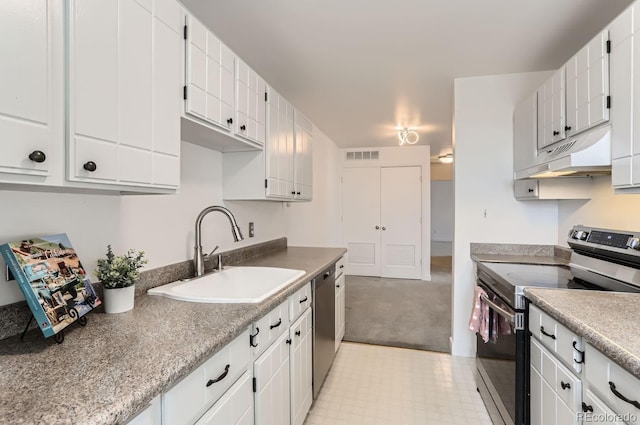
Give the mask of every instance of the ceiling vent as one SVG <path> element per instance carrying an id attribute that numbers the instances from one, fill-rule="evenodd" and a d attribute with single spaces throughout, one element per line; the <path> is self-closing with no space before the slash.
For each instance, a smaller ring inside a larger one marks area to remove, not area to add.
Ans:
<path id="1" fill-rule="evenodd" d="M 346 161 L 359 160 L 379 160 L 379 151 L 347 151 L 346 154 Z"/>

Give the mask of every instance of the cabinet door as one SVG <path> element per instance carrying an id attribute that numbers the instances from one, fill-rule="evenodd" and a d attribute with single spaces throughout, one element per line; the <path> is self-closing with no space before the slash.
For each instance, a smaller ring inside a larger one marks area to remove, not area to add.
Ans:
<path id="1" fill-rule="evenodd" d="M 265 178 L 267 182 L 265 190 L 266 197 L 292 199 L 294 194 L 293 185 L 293 144 L 289 145 L 287 139 L 293 132 L 293 128 L 289 128 L 289 124 L 293 124 L 293 121 L 287 121 L 287 114 L 291 113 L 292 107 L 288 102 L 273 89 L 269 89 L 268 102 L 268 137 L 265 144 Z"/>
<path id="2" fill-rule="evenodd" d="M 151 402 L 147 408 L 140 412 L 132 419 L 126 422 L 126 425 L 156 425 L 161 423 L 161 396 L 156 396 Z"/>
<path id="3" fill-rule="evenodd" d="M 196 423 L 196 425 L 216 425 L 220 424 L 231 425 L 254 425 L 254 416 L 252 386 L 252 376 L 251 372 L 247 371 L 225 394 L 221 399 L 216 402 Z"/>
<path id="4" fill-rule="evenodd" d="M 237 121 L 235 127 L 235 133 L 242 138 L 249 140 L 258 144 L 263 145 L 265 140 L 266 106 L 267 99 L 265 97 L 266 85 L 263 79 L 243 61 L 238 58 L 236 70 L 236 115 Z"/>
<path id="5" fill-rule="evenodd" d="M 295 170 L 295 198 L 301 200 L 311 200 L 313 186 L 312 182 L 313 176 L 312 145 L 312 139 L 313 125 L 306 117 L 297 111 L 295 111 L 295 154 L 294 158 Z"/>
<path id="6" fill-rule="evenodd" d="M 565 138 L 565 66 L 556 71 L 537 91 L 538 106 L 538 149 L 543 148 Z"/>
<path id="7" fill-rule="evenodd" d="M 69 57 L 70 87 L 69 126 L 70 130 L 68 179 L 76 181 L 132 186 L 176 188 L 179 184 L 179 104 L 176 100 L 180 85 L 180 64 L 179 6 L 172 0 L 150 0 L 146 2 L 131 0 L 120 0 L 116 2 L 84 1 L 70 1 Z"/>
<path id="8" fill-rule="evenodd" d="M 235 55 L 211 32 L 200 22 L 189 14 L 186 18 L 188 31 L 186 49 L 186 62 L 187 70 L 186 75 L 187 97 L 185 105 L 186 113 L 226 130 L 230 129 L 233 123 L 233 108 Z"/>
<path id="9" fill-rule="evenodd" d="M 291 326 L 290 333 L 290 338 L 292 341 L 290 355 L 290 367 L 291 373 L 290 377 L 291 385 L 291 425 L 302 425 L 311 406 L 313 397 L 312 388 L 312 313 L 311 308 L 307 308 L 301 317 Z"/>
<path id="10" fill-rule="evenodd" d="M 52 49 L 55 25 L 52 24 L 54 3 L 37 0 L 26 0 L 22 1 L 5 1 L 0 3 L 0 55 L 3 59 L 0 75 L 0 131 L 3 139 L 0 149 L 0 172 L 36 175 L 46 175 L 50 169 L 51 147 L 52 143 L 62 143 L 62 139 L 56 139 L 52 129 L 54 101 L 54 87 L 59 84 L 53 80 L 53 64 L 58 64 L 59 60 L 52 55 Z"/>
<path id="11" fill-rule="evenodd" d="M 255 417 L 255 425 L 273 425 L 290 423 L 290 369 L 289 350 L 291 342 L 288 331 L 275 341 L 254 363 L 255 389 L 254 395 Z"/>
<path id="12" fill-rule="evenodd" d="M 565 128 L 568 136 L 573 135 L 609 120 L 609 110 L 607 106 L 607 101 L 609 94 L 609 60 L 606 46 L 608 38 L 608 31 L 603 31 L 579 51 L 566 65 L 566 81 L 567 85 L 566 102 L 567 115 Z"/>

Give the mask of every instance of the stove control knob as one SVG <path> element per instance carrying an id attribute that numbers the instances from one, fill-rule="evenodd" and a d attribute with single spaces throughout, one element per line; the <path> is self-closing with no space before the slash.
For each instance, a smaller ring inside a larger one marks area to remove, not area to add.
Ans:
<path id="1" fill-rule="evenodd" d="M 573 239 L 584 240 L 586 240 L 589 233 L 583 230 L 579 230 L 575 232 L 574 231 Z"/>
<path id="2" fill-rule="evenodd" d="M 632 239 L 631 237 L 627 243 L 627 247 L 631 249 L 638 250 L 640 250 L 640 238 L 634 237 Z"/>

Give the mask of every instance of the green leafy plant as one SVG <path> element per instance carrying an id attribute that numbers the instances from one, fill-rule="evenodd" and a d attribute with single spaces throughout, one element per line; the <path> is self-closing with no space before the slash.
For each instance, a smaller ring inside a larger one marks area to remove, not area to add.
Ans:
<path id="1" fill-rule="evenodd" d="M 135 284 L 139 276 L 139 269 L 148 262 L 144 255 L 144 251 L 137 252 L 131 249 L 125 255 L 115 256 L 109 244 L 107 248 L 106 258 L 102 258 L 98 259 L 98 267 L 95 272 L 96 277 L 100 280 L 104 288 L 108 289 L 129 287 Z"/>

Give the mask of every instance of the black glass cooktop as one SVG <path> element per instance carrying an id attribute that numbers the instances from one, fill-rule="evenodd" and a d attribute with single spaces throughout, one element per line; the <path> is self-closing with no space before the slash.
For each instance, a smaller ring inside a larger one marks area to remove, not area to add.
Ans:
<path id="1" fill-rule="evenodd" d="M 568 288 L 573 284 L 572 279 L 572 275 L 569 269 L 562 266 L 542 265 L 503 263 L 483 263 L 483 265 L 495 274 L 515 286 L 529 286 L 553 288 Z"/>

